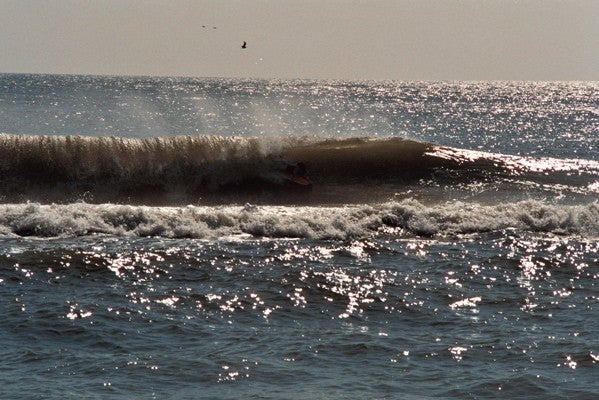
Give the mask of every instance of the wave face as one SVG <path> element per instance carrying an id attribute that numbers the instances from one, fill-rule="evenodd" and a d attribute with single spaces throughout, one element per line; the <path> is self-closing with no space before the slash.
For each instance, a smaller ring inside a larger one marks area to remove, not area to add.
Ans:
<path id="1" fill-rule="evenodd" d="M 582 236 L 592 238 L 599 237 L 599 203 L 595 202 L 586 205 L 568 206 L 549 205 L 539 201 L 529 201 L 488 205 L 458 202 L 450 202 L 434 205 L 425 205 L 413 199 L 370 206 L 320 207 L 303 207 L 295 209 L 287 207 L 268 206 L 260 207 L 251 205 L 222 207 L 153 207 L 109 204 L 99 205 L 76 203 L 65 205 L 42 205 L 35 203 L 0 206 L 0 233 L 7 235 L 51 237 L 85 236 L 101 234 L 177 238 L 194 238 L 211 239 L 249 235 L 254 237 L 277 238 L 346 239 L 380 235 L 403 236 L 407 235 L 428 236 L 439 236 L 484 233 L 510 229 L 528 232 L 541 232 Z"/>
<path id="2" fill-rule="evenodd" d="M 182 136 L 141 139 L 108 137 L 0 135 L 0 186 L 4 203 L 24 200 L 62 203 L 82 200 L 93 203 L 122 202 L 133 204 L 177 205 L 192 203 L 217 204 L 242 204 L 249 201 L 261 204 L 337 204 L 388 201 L 397 191 L 433 189 L 443 190 L 477 182 L 489 185 L 526 183 L 525 187 L 565 188 L 580 193 L 594 192 L 599 178 L 599 162 L 582 160 L 561 160 L 546 158 L 530 158 L 469 151 L 398 138 L 373 139 L 357 138 L 323 140 L 315 137 L 292 137 L 251 138 L 206 136 Z M 312 188 L 299 187 L 275 175 L 282 165 L 300 161 L 307 165 L 308 174 L 313 183 Z M 365 196 L 365 186 L 370 192 Z"/>

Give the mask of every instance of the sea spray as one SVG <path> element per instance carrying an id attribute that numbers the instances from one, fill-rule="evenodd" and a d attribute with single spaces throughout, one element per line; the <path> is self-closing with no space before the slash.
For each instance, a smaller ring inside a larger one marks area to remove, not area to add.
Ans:
<path id="1" fill-rule="evenodd" d="M 138 139 L 114 137 L 54 136 L 29 136 L 0 134 L 0 200 L 7 202 L 35 201 L 43 203 L 66 203 L 83 200 L 96 203 L 111 202 L 154 205 L 211 204 L 225 205 L 252 202 L 263 204 L 336 204 L 387 201 L 411 185 L 410 189 L 422 191 L 437 186 L 440 192 L 463 185 L 480 184 L 490 188 L 499 188 L 503 185 L 528 188 L 537 186 L 538 191 L 570 192 L 577 194 L 592 192 L 599 173 L 599 165 L 596 161 L 522 157 L 470 151 L 399 138 L 351 138 L 325 139 L 314 137 L 265 137 L 179 136 Z M 306 173 L 313 185 L 308 189 L 278 176 L 278 172 L 301 161 L 306 167 Z M 366 191 L 372 193 L 370 201 L 358 195 Z"/>

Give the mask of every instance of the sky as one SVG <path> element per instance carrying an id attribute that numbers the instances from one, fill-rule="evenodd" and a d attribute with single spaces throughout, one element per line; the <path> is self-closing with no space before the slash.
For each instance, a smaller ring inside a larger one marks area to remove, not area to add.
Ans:
<path id="1" fill-rule="evenodd" d="M 599 80 L 599 0 L 237 0 L 0 0 L 0 73 L 41 73 L 255 78 L 280 78 L 384 80 Z M 244 40 L 248 48 L 240 48 Z"/>

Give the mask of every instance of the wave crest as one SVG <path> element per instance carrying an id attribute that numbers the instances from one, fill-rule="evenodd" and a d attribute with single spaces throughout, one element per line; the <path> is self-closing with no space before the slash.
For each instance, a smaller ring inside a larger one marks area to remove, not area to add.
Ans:
<path id="1" fill-rule="evenodd" d="M 520 180 L 544 186 L 573 188 L 582 194 L 592 191 L 599 175 L 599 163 L 585 160 L 537 159 L 469 151 L 398 138 L 369 139 L 365 138 L 326 139 L 315 137 L 275 137 L 251 138 L 212 136 L 182 136 L 142 139 L 109 137 L 0 135 L 0 200 L 7 202 L 37 201 L 65 203 L 82 200 L 96 203 L 117 202 L 158 205 L 205 204 L 230 204 L 250 202 L 265 204 L 352 204 L 364 202 L 364 193 L 376 191 L 386 187 L 374 201 L 387 201 L 409 184 L 428 179 L 421 186 L 442 188 L 475 181 L 490 183 L 514 182 Z M 294 185 L 284 185 L 273 173 L 280 165 L 301 161 L 305 164 L 315 189 L 313 196 L 297 196 Z"/>

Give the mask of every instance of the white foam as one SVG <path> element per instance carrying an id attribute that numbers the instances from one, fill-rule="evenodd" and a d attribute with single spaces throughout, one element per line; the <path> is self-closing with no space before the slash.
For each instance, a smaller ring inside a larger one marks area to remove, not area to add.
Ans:
<path id="1" fill-rule="evenodd" d="M 538 201 L 484 205 L 476 203 L 450 202 L 434 205 L 426 205 L 411 198 L 400 202 L 369 206 L 323 207 L 243 206 L 211 207 L 158 207 L 104 204 L 99 205 L 82 203 L 44 205 L 35 203 L 11 204 L 0 205 L 0 233 L 27 236 L 53 237 L 58 236 L 83 236 L 96 234 L 216 239 L 250 234 L 255 237 L 284 238 L 346 239 L 374 235 L 384 232 L 388 234 L 433 236 L 478 233 L 508 229 L 599 237 L 599 206 L 597 202 L 575 206 L 553 205 Z M 388 226 L 399 228 L 390 233 Z"/>

